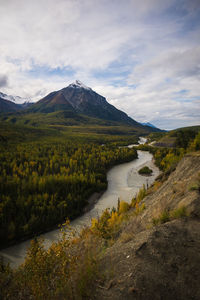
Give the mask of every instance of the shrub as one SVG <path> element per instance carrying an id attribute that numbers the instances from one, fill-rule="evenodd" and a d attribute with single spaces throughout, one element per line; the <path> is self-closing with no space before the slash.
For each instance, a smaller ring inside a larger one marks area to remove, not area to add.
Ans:
<path id="1" fill-rule="evenodd" d="M 188 214 L 185 206 L 181 206 L 181 207 L 174 210 L 170 212 L 170 217 L 171 219 L 175 219 L 184 217 L 188 216 Z"/>
<path id="2" fill-rule="evenodd" d="M 200 185 L 197 183 L 192 184 L 189 188 L 189 191 L 199 190 L 200 189 Z"/>
<path id="3" fill-rule="evenodd" d="M 151 219 L 154 226 L 157 225 L 165 223 L 171 220 L 185 217 L 189 215 L 187 211 L 185 206 L 181 206 L 181 207 L 174 210 L 169 211 L 165 210 L 161 213 L 159 217 Z"/>
<path id="4" fill-rule="evenodd" d="M 189 191 L 193 191 L 196 190 L 200 192 L 200 174 L 199 172 L 196 182 L 192 183 L 189 188 Z"/>
<path id="5" fill-rule="evenodd" d="M 143 202 L 141 206 L 137 206 L 135 212 L 134 213 L 136 216 L 140 214 L 142 212 L 144 212 L 142 211 L 146 208 L 145 203 L 144 204 Z"/>
<path id="6" fill-rule="evenodd" d="M 165 210 L 165 211 L 162 212 L 158 218 L 153 218 L 153 225 L 156 225 L 165 223 L 169 221 L 170 219 L 169 212 Z"/>
<path id="7" fill-rule="evenodd" d="M 145 185 L 142 186 L 144 187 L 140 189 L 138 195 L 137 194 L 136 199 L 138 203 L 142 201 L 145 197 L 147 195 L 147 191 L 146 190 Z"/>
<path id="8" fill-rule="evenodd" d="M 120 201 L 119 210 L 120 215 L 122 213 L 124 213 L 128 211 L 130 207 L 128 203 L 124 201 Z"/>
<path id="9" fill-rule="evenodd" d="M 137 172 L 141 175 L 151 175 L 153 171 L 152 172 L 152 168 L 151 170 L 148 166 L 146 166 L 142 168 Z"/>

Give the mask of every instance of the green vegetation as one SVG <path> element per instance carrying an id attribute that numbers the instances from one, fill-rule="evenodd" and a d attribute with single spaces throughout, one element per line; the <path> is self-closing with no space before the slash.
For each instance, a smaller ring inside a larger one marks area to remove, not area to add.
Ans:
<path id="1" fill-rule="evenodd" d="M 93 117 L 71 111 L 62 110 L 49 113 L 34 113 L 26 111 L 23 111 L 15 113 L 0 114 L 0 123 L 10 125 L 21 126 L 21 128 L 38 128 L 55 129 L 63 132 L 64 131 L 71 132 L 69 131 L 84 132 L 89 131 L 94 133 L 114 134 L 118 135 L 123 134 L 133 134 L 139 136 L 149 133 L 148 129 L 144 127 L 133 126 L 122 123 L 115 121 L 111 121 L 103 119 Z"/>
<path id="2" fill-rule="evenodd" d="M 176 167 L 178 163 L 183 157 L 187 153 L 192 151 L 196 151 L 200 150 L 200 126 L 195 126 L 197 127 L 192 127 L 175 130 L 168 133 L 153 133 L 149 136 L 157 136 L 164 135 L 156 144 L 156 148 L 149 145 L 138 145 L 138 149 L 151 152 L 154 156 L 155 163 L 160 169 L 162 171 L 169 175 Z M 174 146 L 169 148 L 168 147 L 170 143 Z M 173 139 L 173 144 L 172 142 Z"/>
<path id="3" fill-rule="evenodd" d="M 148 151 L 153 154 L 155 163 L 158 168 L 162 171 L 168 173 L 168 174 L 175 169 L 178 163 L 185 154 L 186 152 L 187 151 L 181 148 L 172 148 L 158 147 L 154 147 L 147 145 L 140 145 L 139 144 L 138 149 L 145 151 Z"/>
<path id="4" fill-rule="evenodd" d="M 152 172 L 152 168 L 151 170 L 148 166 L 145 166 L 139 170 L 138 173 L 141 175 L 151 175 L 153 171 Z"/>
<path id="5" fill-rule="evenodd" d="M 189 127 L 173 130 L 172 131 L 165 133 L 151 133 L 148 141 L 152 141 L 154 136 L 154 138 L 155 142 L 156 141 L 155 145 L 161 147 L 180 148 L 187 149 L 191 146 L 190 145 L 200 130 L 200 126 L 191 126 L 193 127 Z"/>
<path id="6" fill-rule="evenodd" d="M 190 144 L 194 139 L 196 135 L 196 130 L 188 129 L 182 129 L 180 130 L 175 131 L 177 132 L 172 132 L 171 135 L 175 137 L 176 137 L 176 147 L 181 148 L 187 149 Z"/>
<path id="7" fill-rule="evenodd" d="M 170 220 L 170 216 L 168 211 L 163 211 L 160 215 L 159 217 L 155 218 L 152 219 L 153 225 L 157 225 L 165 223 L 169 221 Z"/>
<path id="8" fill-rule="evenodd" d="M 56 139 L 52 140 L 45 139 L 40 141 L 12 144 L 12 147 L 6 143 L 0 145 L 0 193 L 1 197 L 0 210 L 0 239 L 2 246 L 10 241 L 19 239 L 45 230 L 63 221 L 67 217 L 72 219 L 79 215 L 82 211 L 83 207 L 87 204 L 87 200 L 92 193 L 101 191 L 106 189 L 107 185 L 106 178 L 106 173 L 107 169 L 116 164 L 132 160 L 138 156 L 134 149 L 116 147 L 111 144 L 103 146 L 92 143 Z"/>
<path id="9" fill-rule="evenodd" d="M 149 134 L 148 137 L 148 143 L 152 143 L 151 142 L 160 140 L 162 137 L 166 136 L 166 132 L 153 132 Z"/>
<path id="10" fill-rule="evenodd" d="M 114 164 L 135 159 L 137 155 L 135 149 L 119 148 L 115 146 L 135 143 L 136 137 L 133 128 L 98 124 L 89 126 L 91 124 L 67 126 L 60 123 L 45 127 L 37 124 L 33 125 L 23 124 L 23 115 L 15 121 L 11 115 L 7 121 L 0 124 L 0 201 L 0 232 L 1 244 L 5 245 L 9 243 L 38 233 L 62 222 L 67 218 L 72 219 L 82 212 L 83 207 L 87 204 L 87 200 L 92 193 L 106 188 L 106 170 Z M 42 242 L 35 239 L 31 245 L 24 264 L 15 270 L 11 270 L 8 266 L 0 265 L 0 293 L 3 299 L 83 299 L 90 298 L 93 286 L 97 280 L 103 281 L 104 274 L 100 265 L 102 255 L 107 247 L 116 241 L 122 232 L 123 226 L 130 218 L 139 214 L 145 209 L 145 204 L 142 200 L 148 194 L 144 186 L 130 204 L 120 200 L 117 209 L 106 210 L 99 219 L 93 219 L 91 227 L 83 230 L 77 238 L 72 231 L 69 237 L 69 225 L 67 225 L 67 234 L 63 228 L 63 238 L 48 249 L 44 249 Z M 199 133 L 187 144 L 187 148 L 177 148 L 173 149 L 163 148 L 155 148 L 148 146 L 139 146 L 143 150 L 150 150 L 154 155 L 156 164 L 166 173 L 170 173 L 184 154 L 188 151 L 194 151 L 199 150 Z M 188 216 L 185 206 L 172 211 L 165 211 L 159 216 L 153 219 L 153 225 L 161 224 L 174 219 Z M 161 182 L 156 182 L 153 189 L 159 188 Z M 122 237 L 127 241 L 131 236 Z"/>
<path id="11" fill-rule="evenodd" d="M 43 246 L 42 241 L 36 239 L 32 241 L 31 245 L 27 253 L 26 259 L 23 265 L 16 270 L 12 270 L 7 266 L 1 266 L 0 279 L 0 291 L 2 299 L 19 299 L 23 300 L 32 299 L 40 300 L 45 299 L 82 299 L 89 298 L 91 294 L 93 284 L 100 278 L 99 266 L 99 262 L 103 248 L 102 240 L 88 230 L 83 232 L 81 237 L 77 238 L 73 237 L 73 233 L 66 235 L 64 230 L 62 240 L 57 243 L 54 243 L 47 251 Z"/>
<path id="12" fill-rule="evenodd" d="M 150 150 L 154 155 L 155 162 L 158 167 L 163 171 L 166 172 L 170 172 L 175 169 L 178 163 L 186 153 L 188 153 L 192 151 L 196 151 L 200 150 L 200 134 L 199 127 L 193 127 L 189 129 L 188 128 L 175 131 L 174 131 L 170 133 L 172 136 L 176 138 L 176 148 L 155 148 L 151 150 Z"/>
<path id="13" fill-rule="evenodd" d="M 104 278 L 109 276 L 104 270 L 101 261 L 105 249 L 119 239 L 123 243 L 133 239 L 134 232 L 123 232 L 124 224 L 128 224 L 132 217 L 136 216 L 145 209 L 145 203 L 142 201 L 149 192 L 144 185 L 136 197 L 132 199 L 130 204 L 119 200 L 117 209 L 105 210 L 100 219 L 92 219 L 92 224 L 90 228 L 83 229 L 78 238 L 72 231 L 69 235 L 70 228 L 67 222 L 67 234 L 64 227 L 62 240 L 52 245 L 48 250 L 44 249 L 41 241 L 35 240 L 33 241 L 29 250 L 24 264 L 16 270 L 12 270 L 7 266 L 1 266 L 0 278 L 1 294 L 4 299 L 13 299 L 19 298 L 23 300 L 32 299 L 87 299 L 91 297 L 93 291 L 93 287 L 98 284 L 103 286 Z M 171 220 L 188 216 L 187 209 L 183 206 L 179 208 L 171 211 L 165 210 L 161 215 L 152 220 L 154 225 L 162 224 Z"/>
<path id="14" fill-rule="evenodd" d="M 189 190 L 190 191 L 195 191 L 195 190 L 199 192 L 200 194 L 200 173 L 199 173 L 195 182 L 190 185 Z"/>
<path id="15" fill-rule="evenodd" d="M 139 208 L 141 213 L 146 206 L 139 207 L 139 204 L 146 194 L 146 190 L 144 186 L 139 192 L 135 199 L 137 200 L 135 204 L 129 204 L 123 201 L 118 201 L 118 209 L 105 210 L 99 219 L 93 219 L 91 227 L 83 229 L 78 238 L 70 227 L 68 221 L 61 227 L 62 238 L 59 242 L 53 243 L 49 249 L 43 248 L 42 240 L 34 239 L 28 251 L 24 264 L 15 270 L 12 270 L 7 266 L 0 264 L 0 293 L 4 299 L 19 299 L 23 300 L 32 299 L 86 299 L 90 298 L 95 283 L 104 281 L 104 277 L 110 274 L 104 274 L 100 262 L 105 249 L 115 241 L 120 236 L 123 223 L 128 221 L 132 216 L 138 216 Z"/>
<path id="16" fill-rule="evenodd" d="M 170 221 L 171 220 L 185 217 L 189 216 L 185 206 L 183 206 L 181 207 L 171 211 L 168 211 L 166 210 L 161 213 L 159 217 L 155 218 L 152 219 L 153 225 L 157 225 L 165 223 Z"/>
<path id="17" fill-rule="evenodd" d="M 189 148 L 190 151 L 196 151 L 200 150 L 200 131 L 195 137 L 193 141 L 190 143 Z"/>
<path id="18" fill-rule="evenodd" d="M 164 148 L 166 149 L 159 149 L 155 152 L 154 157 L 156 165 L 163 171 L 167 172 L 168 171 L 173 171 L 176 167 L 178 163 L 184 155 L 185 153 L 186 152 L 182 149 L 170 149 Z"/>

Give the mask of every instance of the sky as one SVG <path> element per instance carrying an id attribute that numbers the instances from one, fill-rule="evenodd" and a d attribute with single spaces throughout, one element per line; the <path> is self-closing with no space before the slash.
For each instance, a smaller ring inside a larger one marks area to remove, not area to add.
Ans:
<path id="1" fill-rule="evenodd" d="M 171 129 L 200 124 L 200 0 L 57 0 L 0 0 L 0 91 L 4 93 L 28 98 L 32 101 L 37 101 L 51 92 L 66 87 L 77 79 L 106 98 L 109 103 L 122 110 L 138 122 L 150 122 L 161 129 Z"/>

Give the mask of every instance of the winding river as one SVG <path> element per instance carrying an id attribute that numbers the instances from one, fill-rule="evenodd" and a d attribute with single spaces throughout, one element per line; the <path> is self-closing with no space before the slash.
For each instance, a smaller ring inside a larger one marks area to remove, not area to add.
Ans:
<path id="1" fill-rule="evenodd" d="M 72 221 L 71 224 L 76 230 L 79 230 L 85 226 L 89 225 L 92 218 L 97 217 L 101 215 L 102 211 L 109 207 L 117 207 L 118 199 L 124 200 L 130 202 L 133 197 L 137 194 L 139 190 L 144 184 L 147 186 L 151 185 L 159 174 L 159 169 L 154 165 L 152 156 L 149 152 L 143 151 L 138 150 L 138 158 L 128 163 L 124 163 L 111 168 L 107 174 L 108 186 L 107 190 L 103 194 L 98 201 L 90 211 Z M 20 265 L 24 260 L 26 253 L 27 249 L 30 245 L 30 240 L 26 241 L 18 244 L 2 250 L 1 249 L 0 254 L 6 261 L 10 262 L 10 266 L 14 268 Z M 50 246 L 52 242 L 59 240 L 60 236 L 60 229 L 56 229 L 42 235 L 44 242 L 45 247 Z M 145 165 L 149 166 L 153 171 L 153 176 L 142 176 L 138 174 L 138 170 Z M 145 140 L 141 138 L 141 142 L 142 144 Z M 132 147 L 133 145 L 128 146 Z"/>

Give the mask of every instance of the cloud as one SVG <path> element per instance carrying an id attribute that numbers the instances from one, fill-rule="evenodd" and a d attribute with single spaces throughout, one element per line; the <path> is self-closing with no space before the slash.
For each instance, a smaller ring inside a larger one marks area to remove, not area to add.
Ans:
<path id="1" fill-rule="evenodd" d="M 9 86 L 8 85 L 8 77 L 5 75 L 1 75 L 0 73 L 0 88 L 5 87 Z"/>
<path id="2" fill-rule="evenodd" d="M 0 57 L 1 73 L 9 78 L 9 85 L 4 85 L 4 92 L 32 98 L 32 100 L 37 100 L 53 90 L 61 89 L 76 79 L 79 79 L 96 90 L 103 95 L 112 103 L 139 121 L 148 120 L 158 126 L 166 126 L 166 127 L 200 123 L 197 101 L 200 94 L 199 80 L 200 72 L 200 39 L 199 0 L 170 0 L 166 1 L 154 0 L 146 0 L 142 1 L 130 0 L 125 1 L 117 0 L 113 1 L 103 0 L 56 0 L 34 0 L 9 0 L 1 2 L 1 27 L 5 29 L 0 31 Z"/>

